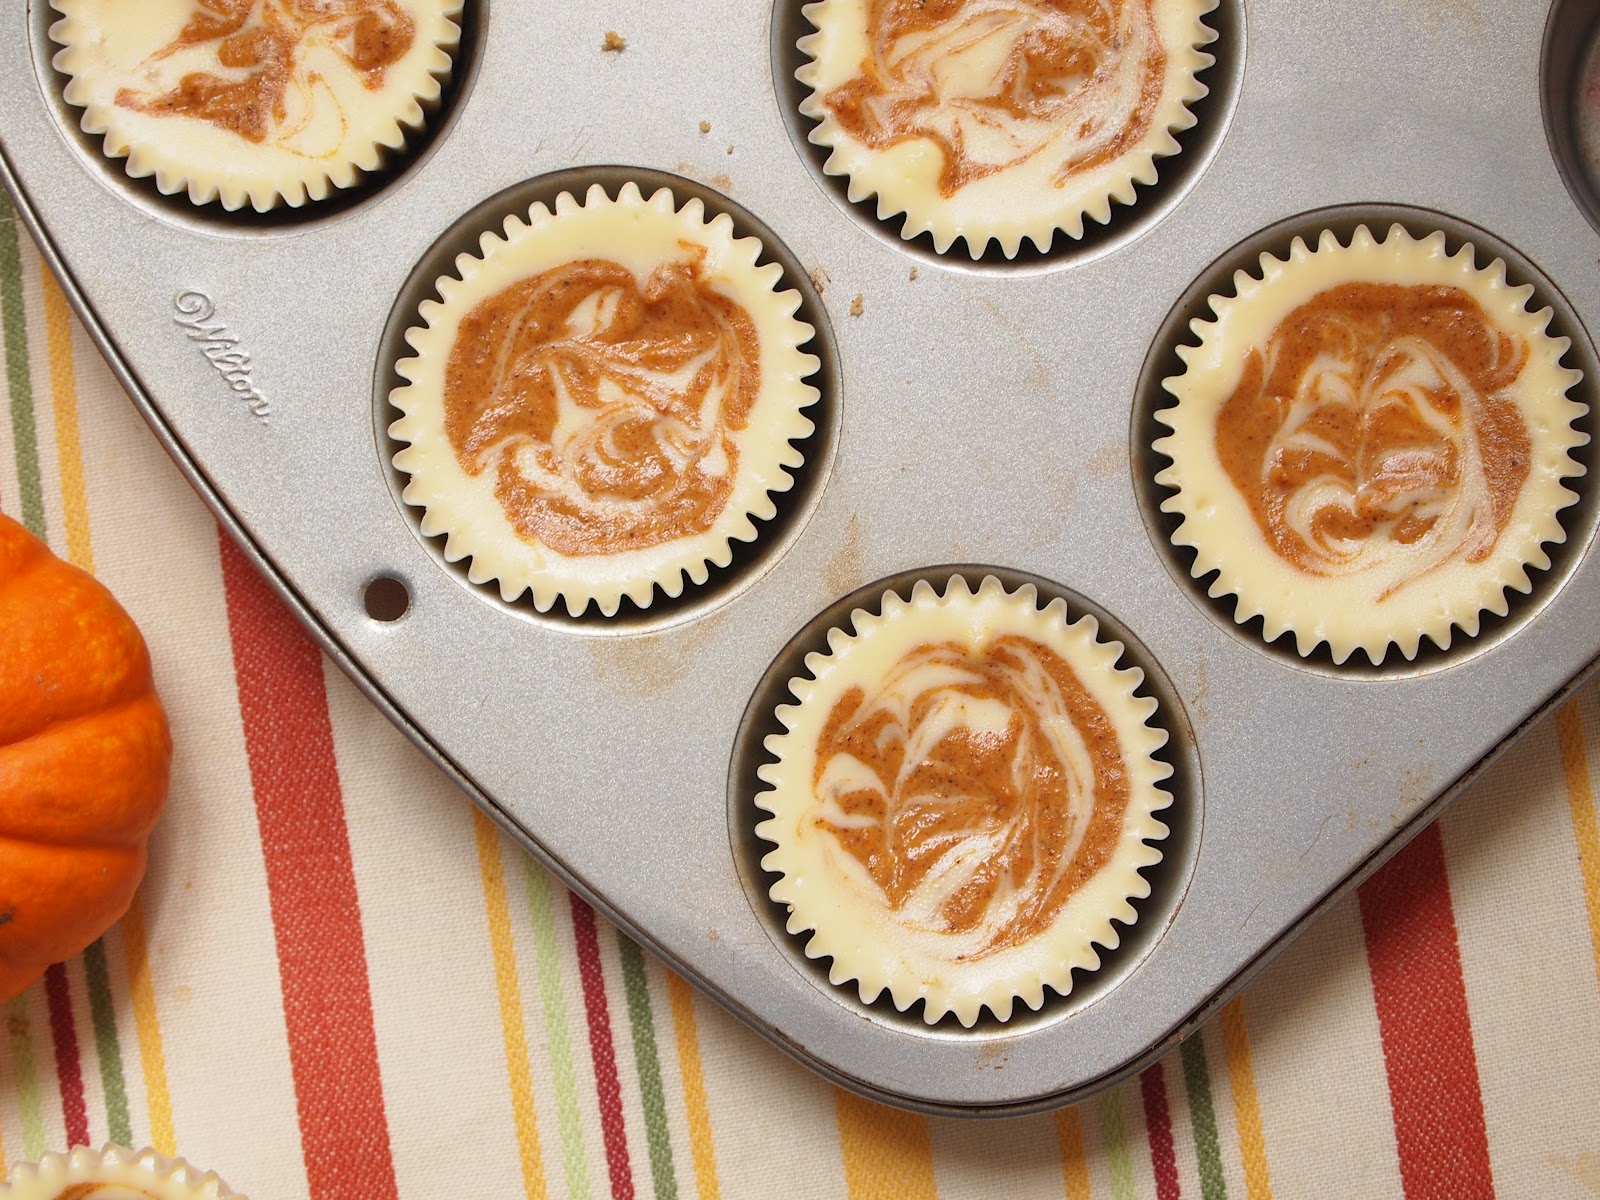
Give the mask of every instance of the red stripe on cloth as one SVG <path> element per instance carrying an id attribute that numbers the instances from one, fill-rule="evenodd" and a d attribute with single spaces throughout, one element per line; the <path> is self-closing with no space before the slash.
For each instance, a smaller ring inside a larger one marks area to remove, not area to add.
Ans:
<path id="1" fill-rule="evenodd" d="M 266 869 L 305 1167 L 312 1200 L 392 1200 L 397 1194 L 377 1051 L 363 933 L 319 650 L 231 541 L 218 532 L 238 695 Z"/>
<path id="2" fill-rule="evenodd" d="M 69 980 L 64 965 L 57 963 L 48 967 L 45 974 L 45 988 L 68 1146 L 88 1146 L 89 1130 L 80 1052 L 71 1005 Z"/>
<path id="3" fill-rule="evenodd" d="M 1145 1116 L 1147 1135 L 1158 1200 L 1179 1200 L 1181 1193 L 1175 1153 L 1173 1132 L 1162 1063 L 1158 1061 L 1139 1076 Z"/>
<path id="4" fill-rule="evenodd" d="M 570 897 L 575 941 L 581 978 L 603 1135 L 613 1200 L 633 1200 L 634 1194 L 618 1074 L 599 950 L 595 915 L 591 907 L 573 893 Z"/>
<path id="5" fill-rule="evenodd" d="M 1359 888 L 1359 900 L 1386 1066 L 1401 1173 L 1407 1200 L 1490 1200 L 1494 1191 L 1484 1112 L 1441 833 L 1436 824 L 1425 830 Z"/>

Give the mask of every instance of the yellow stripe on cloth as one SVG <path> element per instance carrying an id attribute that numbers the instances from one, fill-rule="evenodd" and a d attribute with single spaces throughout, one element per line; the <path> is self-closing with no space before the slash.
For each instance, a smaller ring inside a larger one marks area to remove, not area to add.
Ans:
<path id="1" fill-rule="evenodd" d="M 50 269 L 40 263 L 49 369 L 54 407 L 60 481 L 68 555 L 73 564 L 92 574 L 94 566 L 89 530 L 88 506 L 79 429 L 76 383 L 71 344 L 71 326 L 66 298 Z"/>
<path id="2" fill-rule="evenodd" d="M 481 810 L 474 808 L 472 812 L 496 982 L 515 1127 L 519 1147 L 524 1189 L 529 1200 L 543 1200 L 548 1195 L 542 1160 L 520 988 L 511 931 L 508 899 L 497 827 Z"/>
<path id="3" fill-rule="evenodd" d="M 121 925 L 136 1030 L 146 1090 L 151 1147 L 170 1157 L 177 1156 L 171 1097 L 167 1076 L 162 1035 L 158 1018 L 155 994 L 149 966 L 147 934 L 140 893 L 136 893 Z"/>
<path id="4" fill-rule="evenodd" d="M 1565 774 L 1567 792 L 1586 900 L 1590 934 L 1598 981 L 1600 981 L 1600 834 L 1588 764 L 1578 699 L 1574 697 L 1561 707 L 1557 716 L 1557 727 Z"/>
<path id="5" fill-rule="evenodd" d="M 48 266 L 41 262 L 40 267 L 48 362 L 55 422 L 60 491 L 69 560 L 82 570 L 95 572 L 80 431 L 70 315 L 66 297 Z M 151 1146 L 169 1156 L 176 1154 L 176 1140 L 158 1009 L 150 969 L 142 901 L 136 894 L 121 924 L 135 1026 L 145 1086 Z"/>
<path id="6" fill-rule="evenodd" d="M 720 1190 L 708 1104 L 691 987 L 671 969 L 665 972 L 675 1034 L 685 1110 L 699 1200 L 720 1200 Z"/>
<path id="7" fill-rule="evenodd" d="M 850 1200 L 935 1200 L 937 1193 L 929 1132 L 924 1117 L 878 1104 L 841 1089 L 836 1089 L 836 1113 L 845 1178 Z"/>
<path id="8" fill-rule="evenodd" d="M 1242 998 L 1235 998 L 1222 1008 L 1220 1019 L 1248 1200 L 1273 1200 L 1257 1091 L 1254 1077 Z"/>
<path id="9" fill-rule="evenodd" d="M 1055 1118 L 1065 1191 L 1067 1200 L 1091 1200 L 1091 1189 L 1087 1165 L 1081 1117 L 1078 1108 L 1074 1106 L 1057 1110 Z"/>

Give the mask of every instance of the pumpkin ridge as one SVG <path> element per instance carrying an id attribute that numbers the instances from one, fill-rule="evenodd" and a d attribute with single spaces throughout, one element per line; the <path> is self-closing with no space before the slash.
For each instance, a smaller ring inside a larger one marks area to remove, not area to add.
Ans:
<path id="1" fill-rule="evenodd" d="M 142 851 L 147 854 L 147 847 L 136 841 L 126 843 L 96 844 L 81 842 L 62 843 L 33 840 L 0 833 L 0 865 L 8 865 L 16 861 L 30 861 L 38 852 L 53 853 L 81 848 L 97 854 L 137 857 Z M 5 914 L 6 892 L 0 884 L 0 916 Z M 11 871 L 7 869 L 7 885 L 11 884 Z M 0 947 L 4 944 L 3 933 L 0 933 Z M 0 931 L 4 930 L 6 922 L 0 922 Z M 4 957 L 4 949 L 0 948 L 0 957 Z"/>
<path id="2" fill-rule="evenodd" d="M 22 552 L 13 555 L 7 552 L 13 548 L 0 541 L 0 605 L 4 604 L 10 592 L 21 587 L 39 572 L 48 568 L 50 558 L 48 554 L 25 546 L 15 548 Z"/>
<path id="3" fill-rule="evenodd" d="M 53 724 L 24 739 L 0 747 L 0 831 L 15 839 L 41 845 L 128 846 L 145 840 L 158 818 L 170 778 L 171 739 L 165 716 L 153 695 L 147 692 L 105 709 Z M 101 778 L 106 781 L 98 788 L 88 787 Z"/>
<path id="4" fill-rule="evenodd" d="M 85 870 L 72 848 L 19 846 L 0 838 L 0 864 L 4 865 L 5 884 L 0 884 L 0 911 L 9 917 L 0 927 L 0 964 L 8 962 L 24 969 L 33 966 L 37 975 L 51 963 L 77 955 L 124 914 L 144 874 L 147 858 L 143 847 L 94 848 L 87 853 L 92 870 Z M 10 998 L 0 991 L 0 1001 Z"/>
<path id="5" fill-rule="evenodd" d="M 6 568 L 4 574 L 0 576 L 0 596 L 5 588 L 28 572 L 49 561 L 53 556 L 46 545 L 17 522 L 10 521 L 8 525 L 0 523 L 0 567 Z"/>
<path id="6" fill-rule="evenodd" d="M 170 782 L 171 733 L 154 686 L 151 657 L 136 624 L 102 582 L 58 557 L 16 521 L 0 512 L 0 1003 L 8 1000 L 39 977 L 49 964 L 77 955 L 122 916 L 146 871 L 149 832 L 158 817 Z"/>
<path id="7" fill-rule="evenodd" d="M 153 690 L 153 676 L 147 648 L 135 624 L 107 589 L 90 574 L 45 552 L 35 568 L 22 577 L 39 596 L 37 600 L 19 586 L 0 591 L 0 632 L 13 622 L 19 627 L 10 646 L 0 639 L 0 745 L 28 738 L 56 722 L 96 711 Z M 30 652 L 44 661 L 23 661 Z M 39 628 L 27 629 L 30 618 Z"/>

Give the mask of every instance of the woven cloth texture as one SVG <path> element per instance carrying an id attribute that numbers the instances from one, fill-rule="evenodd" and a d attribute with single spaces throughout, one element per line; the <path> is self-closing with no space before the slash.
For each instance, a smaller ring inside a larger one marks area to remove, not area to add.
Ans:
<path id="1" fill-rule="evenodd" d="M 0 507 L 110 585 L 147 634 L 177 744 L 173 787 L 145 882 L 128 917 L 80 958 L 60 965 L 0 1013 L 0 1168 L 75 1144 L 111 1140 L 180 1154 L 254 1199 L 377 1200 L 393 1197 L 922 1200 L 1339 1197 L 1600 1196 L 1600 858 L 1594 770 L 1600 759 L 1600 694 L 1587 687 L 1535 728 L 1379 874 L 1316 923 L 1208 1025 L 1136 1079 L 1057 1113 L 997 1121 L 925 1119 L 844 1094 L 775 1050 L 610 927 L 502 835 L 326 661 L 215 523 L 124 397 L 0 194 Z"/>

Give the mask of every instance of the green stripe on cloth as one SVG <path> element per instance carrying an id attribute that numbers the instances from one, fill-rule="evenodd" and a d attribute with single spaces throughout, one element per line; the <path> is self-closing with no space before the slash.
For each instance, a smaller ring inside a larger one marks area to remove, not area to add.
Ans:
<path id="1" fill-rule="evenodd" d="M 0 188 L 0 337 L 5 347 L 6 385 L 11 400 L 10 415 L 19 491 L 19 519 L 41 540 L 46 532 L 36 421 L 32 392 L 17 224 L 9 196 Z M 37 1160 L 45 1151 L 44 1117 L 32 1026 L 22 997 L 15 998 L 5 1009 L 7 1032 L 23 1133 L 23 1153 L 28 1160 Z"/>
<path id="2" fill-rule="evenodd" d="M 1113 1200 L 1137 1200 L 1125 1121 L 1123 1088 L 1117 1087 L 1105 1093 L 1099 1103 L 1098 1112 L 1112 1190 Z"/>
<path id="3" fill-rule="evenodd" d="M 85 950 L 83 957 L 96 1049 L 106 1108 L 107 1134 L 110 1140 L 122 1145 L 133 1145 L 127 1094 L 104 941 L 98 939 Z"/>
<path id="4" fill-rule="evenodd" d="M 19 490 L 19 520 L 41 540 L 46 536 L 42 486 L 27 341 L 18 234 L 14 210 L 8 196 L 0 188 L 0 332 L 6 352 L 6 382 L 11 402 L 11 417 Z"/>
<path id="5" fill-rule="evenodd" d="M 82 445 L 79 437 L 76 374 L 72 359 L 71 321 L 64 294 L 46 267 L 31 254 L 23 257 L 41 276 L 45 335 L 60 478 L 56 480 L 70 562 L 93 574 L 94 566 L 90 542 L 87 498 L 83 483 Z M 108 1137 L 119 1144 L 132 1145 L 127 1091 L 104 941 L 98 940 L 84 951 L 83 960 L 87 996 L 105 1105 Z"/>
<path id="6" fill-rule="evenodd" d="M 1210 1082 L 1208 1063 L 1201 1032 L 1182 1042 L 1181 1054 L 1203 1200 L 1226 1200 L 1227 1192 L 1222 1166 L 1218 1132 Z"/>
<path id="7" fill-rule="evenodd" d="M 676 1200 L 678 1194 L 653 1017 L 643 955 L 638 945 L 619 931 L 617 935 L 642 1105 L 644 1111 L 651 1168 L 656 1200 Z"/>
<path id="8" fill-rule="evenodd" d="M 27 1013 L 26 997 L 28 992 L 7 1003 L 4 1009 L 11 1063 L 22 1130 L 24 1161 L 37 1161 L 46 1151 L 40 1083 L 34 1056 L 34 1042 L 30 1019 Z"/>
<path id="9" fill-rule="evenodd" d="M 525 876 L 535 947 L 535 957 L 552 1071 L 556 1088 L 557 1110 L 569 1196 L 574 1200 L 587 1200 L 590 1194 L 587 1173 L 587 1158 L 578 1106 L 575 1074 L 564 1000 L 562 995 L 560 965 L 552 907 L 551 886 L 547 873 L 530 858 L 524 857 Z"/>

